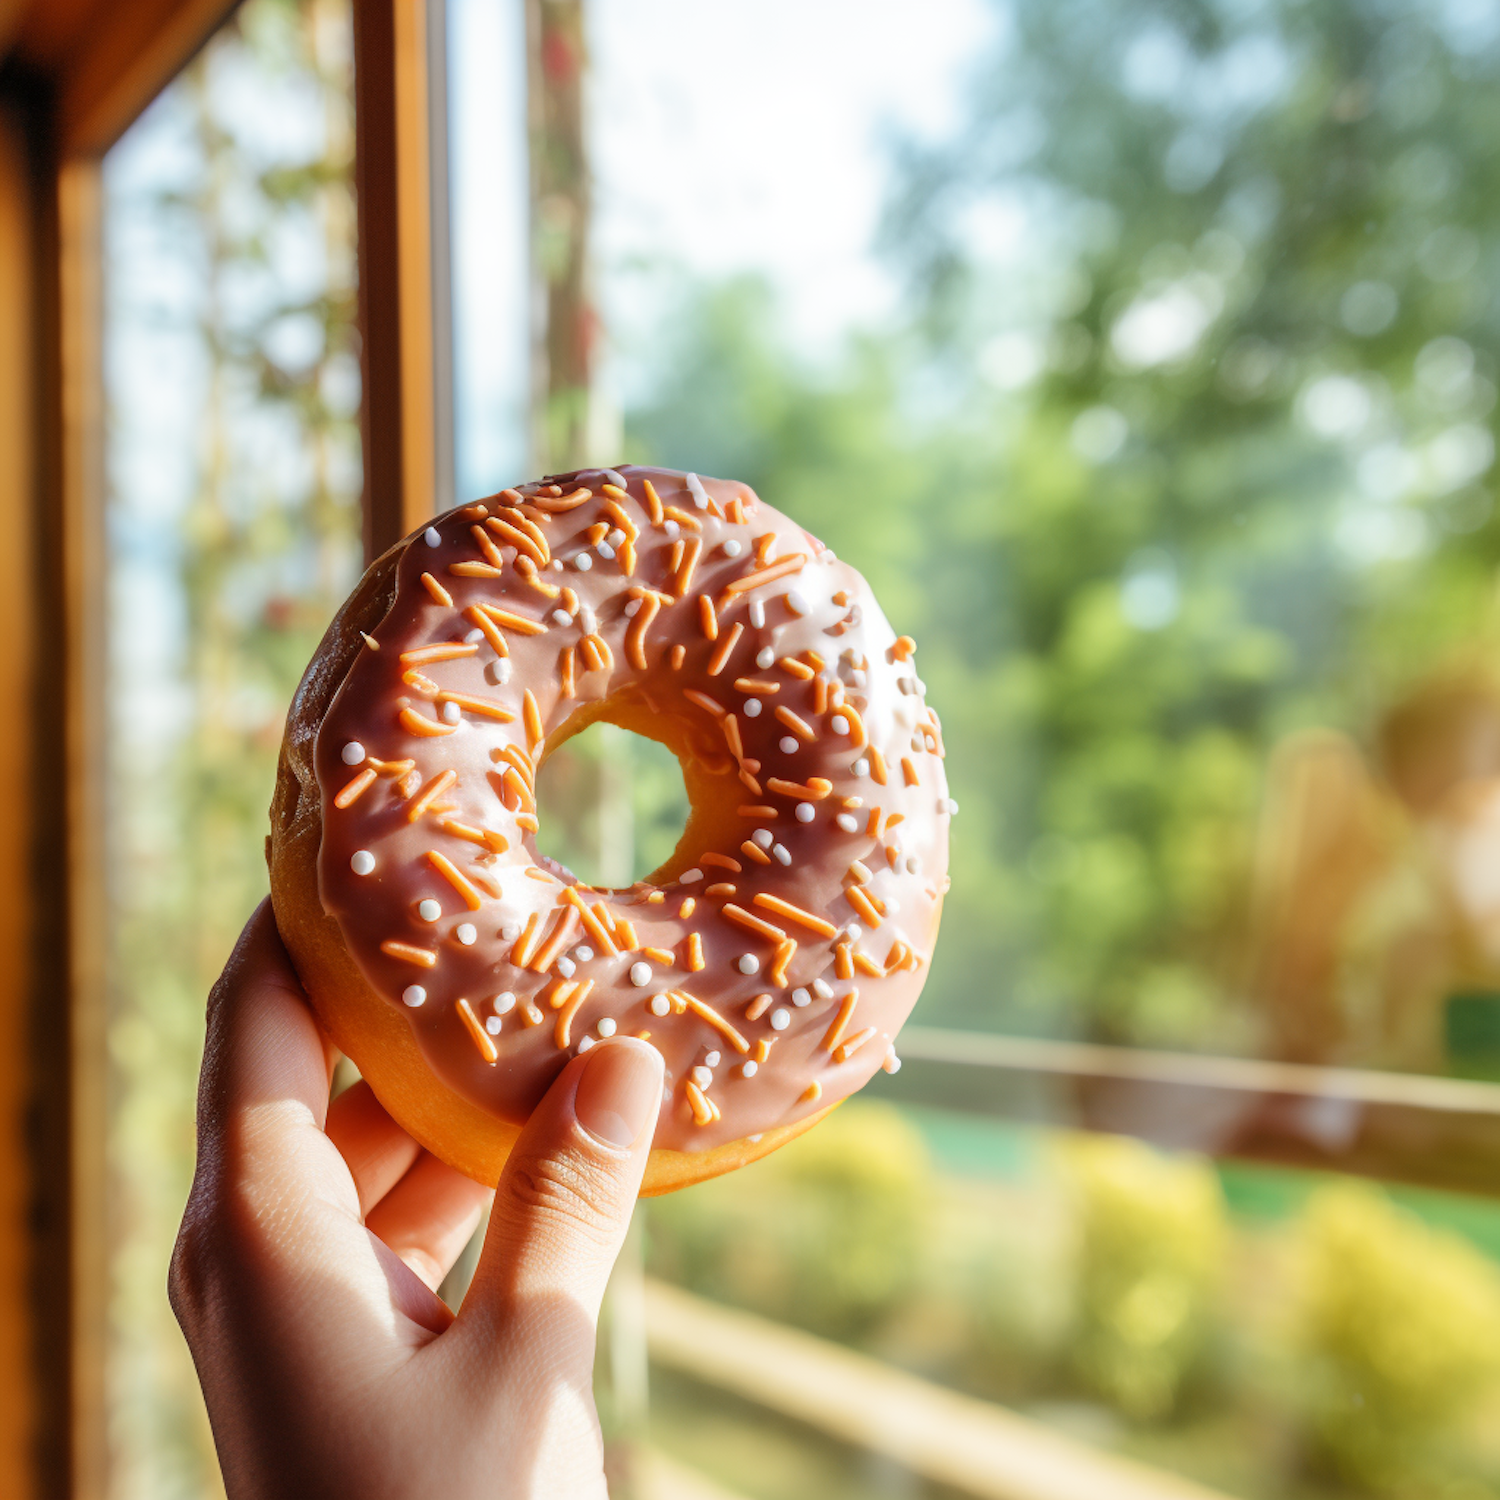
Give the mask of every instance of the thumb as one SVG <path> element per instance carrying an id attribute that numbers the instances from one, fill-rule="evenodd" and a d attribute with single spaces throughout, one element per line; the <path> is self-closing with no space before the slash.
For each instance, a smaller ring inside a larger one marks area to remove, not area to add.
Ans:
<path id="1" fill-rule="evenodd" d="M 663 1058 L 653 1046 L 634 1038 L 611 1038 L 569 1062 L 519 1135 L 498 1185 L 482 1255 L 457 1323 L 499 1340 L 523 1360 L 535 1357 L 538 1339 L 546 1341 L 552 1359 L 569 1349 L 591 1370 L 595 1326 L 605 1287 L 626 1233 L 642 1179 L 663 1097 Z"/>

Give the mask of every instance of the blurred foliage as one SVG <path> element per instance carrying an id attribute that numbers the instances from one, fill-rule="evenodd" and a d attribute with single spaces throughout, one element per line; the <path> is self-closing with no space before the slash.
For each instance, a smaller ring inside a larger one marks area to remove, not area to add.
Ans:
<path id="1" fill-rule="evenodd" d="M 330 615 L 359 574 L 359 384 L 355 297 L 351 22 L 347 0 L 249 0 L 129 132 L 106 160 L 106 334 L 111 542 L 111 782 L 113 1001 L 109 1025 L 112 1269 L 108 1371 L 112 1497 L 163 1500 L 216 1493 L 220 1483 L 195 1377 L 165 1299 L 165 1266 L 194 1165 L 193 1112 L 205 996 L 246 916 L 268 888 L 262 845 L 285 707 Z"/>
<path id="2" fill-rule="evenodd" d="M 857 343 L 837 369 L 804 367 L 788 354 L 769 291 L 747 281 L 694 294 L 645 362 L 648 392 L 627 423 L 636 453 L 746 479 L 864 570 L 897 626 L 916 635 L 930 699 L 943 715 L 956 797 L 954 884 L 924 1006 L 933 1021 L 1184 1045 L 1244 1049 L 1265 1041 L 1253 990 L 1250 890 L 1263 771 L 1273 745 L 1304 725 L 1334 726 L 1364 740 L 1395 696 L 1452 658 L 1490 652 L 1499 539 L 1492 480 L 1500 197 L 1500 28 L 1490 7 L 1349 0 L 1018 0 L 996 6 L 996 46 L 976 63 L 961 122 L 946 138 L 900 147 L 884 243 L 909 292 L 906 321 Z"/>

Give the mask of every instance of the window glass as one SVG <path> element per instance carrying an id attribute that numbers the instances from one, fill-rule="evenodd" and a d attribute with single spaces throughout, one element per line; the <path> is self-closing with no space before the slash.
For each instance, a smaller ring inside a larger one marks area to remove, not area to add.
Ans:
<path id="1" fill-rule="evenodd" d="M 355 209 L 352 191 L 351 34 L 347 0 L 249 0 L 111 152 L 106 162 L 106 371 L 108 401 L 110 932 L 114 962 L 109 1034 L 110 1297 L 107 1372 L 111 1496 L 161 1500 L 212 1495 L 221 1491 L 193 1368 L 165 1299 L 165 1268 L 192 1172 L 194 1098 L 206 995 L 247 913 L 268 888 L 262 845 L 283 715 L 308 656 L 360 569 L 359 367 L 355 325 Z"/>

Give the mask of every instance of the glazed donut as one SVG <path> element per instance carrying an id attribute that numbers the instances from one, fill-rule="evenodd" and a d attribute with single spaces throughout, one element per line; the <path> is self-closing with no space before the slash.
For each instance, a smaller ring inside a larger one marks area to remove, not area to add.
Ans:
<path id="1" fill-rule="evenodd" d="M 307 670 L 288 717 L 272 810 L 269 855 L 276 920 L 321 1022 L 400 1124 L 433 1153 L 479 1180 L 495 1183 L 515 1135 L 569 1056 L 615 1033 L 644 1037 L 664 1054 L 666 1084 L 644 1191 L 661 1192 L 728 1170 L 773 1149 L 897 1060 L 892 1042 L 923 987 L 946 889 L 948 798 L 941 727 L 914 669 L 912 640 L 895 635 L 860 575 L 740 483 L 631 466 L 578 472 L 510 489 L 437 518 L 375 562 L 331 626 Z M 692 811 L 672 858 L 629 890 L 595 890 L 537 851 L 536 775 L 548 752 L 601 718 L 667 745 L 679 758 Z"/>

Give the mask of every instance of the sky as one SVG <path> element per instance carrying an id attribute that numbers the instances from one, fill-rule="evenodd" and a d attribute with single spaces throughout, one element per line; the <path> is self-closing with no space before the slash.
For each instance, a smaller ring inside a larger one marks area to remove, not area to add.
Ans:
<path id="1" fill-rule="evenodd" d="M 852 329 L 888 322 L 896 310 L 897 286 L 872 249 L 888 181 L 888 142 L 894 134 L 940 137 L 955 123 L 970 63 L 994 32 L 996 8 L 986 0 L 764 0 L 750 7 L 721 0 L 590 0 L 588 18 L 592 73 L 588 112 L 595 191 L 594 257 L 607 338 L 602 380 L 618 399 L 627 376 L 624 350 L 646 337 L 683 281 L 760 272 L 778 289 L 792 348 L 813 358 L 830 356 Z M 459 480 L 463 494 L 491 489 L 524 473 L 525 175 L 520 7 L 487 0 L 449 0 Z"/>

